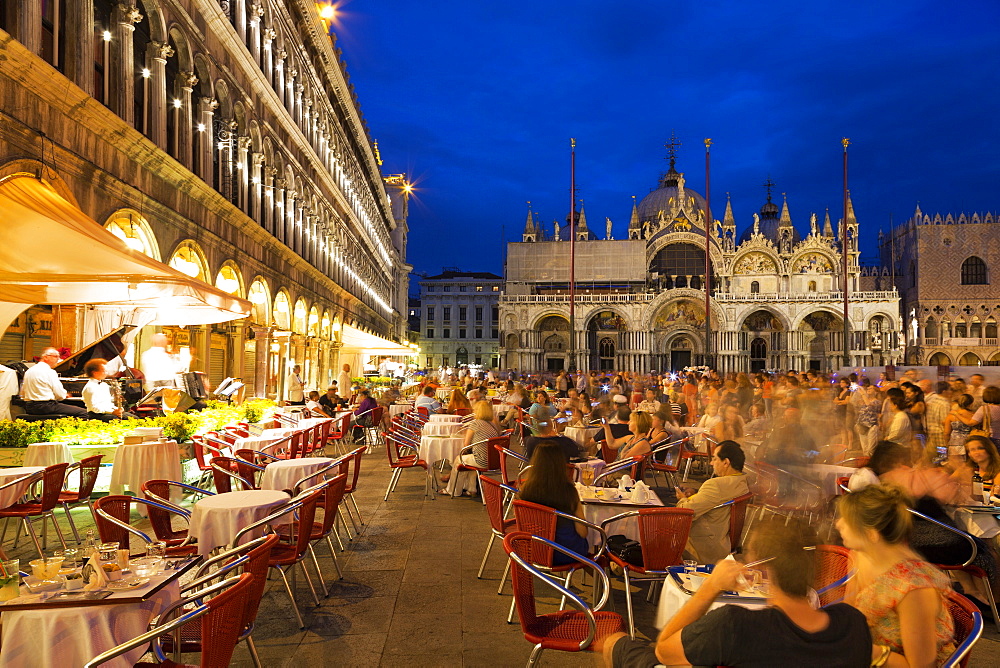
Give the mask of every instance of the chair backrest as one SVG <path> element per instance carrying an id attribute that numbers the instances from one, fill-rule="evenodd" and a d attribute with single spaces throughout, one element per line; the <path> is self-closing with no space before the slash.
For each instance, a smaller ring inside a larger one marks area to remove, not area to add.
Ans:
<path id="1" fill-rule="evenodd" d="M 972 647 L 982 634 L 983 628 L 982 614 L 977 606 L 964 596 L 950 590 L 945 596 L 944 603 L 952 617 L 954 626 L 954 641 L 957 648 L 943 665 L 948 668 L 955 666 L 965 667 L 968 663 Z"/>
<path id="2" fill-rule="evenodd" d="M 97 499 L 94 504 L 96 510 L 102 510 L 116 519 L 127 524 L 130 524 L 130 514 L 133 497 L 122 495 L 110 495 Z M 96 525 L 102 543 L 107 542 L 117 542 L 124 550 L 128 547 L 130 540 L 128 531 L 103 518 L 99 513 L 95 513 Z"/>
<path id="3" fill-rule="evenodd" d="M 243 478 L 239 470 L 239 460 L 227 457 L 218 456 L 212 458 L 211 463 L 213 464 L 212 473 L 217 493 L 227 493 L 233 491 L 233 486 L 234 478 L 225 472 L 228 471 Z M 244 490 L 249 490 L 254 488 L 252 484 L 252 478 L 249 480 L 245 479 L 239 482 Z"/>
<path id="4" fill-rule="evenodd" d="M 279 539 L 278 534 L 269 534 L 265 542 L 252 550 L 247 554 L 249 558 L 243 572 L 253 574 L 254 580 L 249 593 L 244 610 L 243 624 L 244 628 L 254 623 L 266 584 L 269 567 L 269 561 L 272 549 Z"/>
<path id="5" fill-rule="evenodd" d="M 318 489 L 302 499 L 302 505 L 299 510 L 298 519 L 293 526 L 292 540 L 295 546 L 295 552 L 297 560 L 303 556 L 309 545 L 316 511 L 323 489 Z"/>
<path id="6" fill-rule="evenodd" d="M 97 480 L 103 455 L 99 454 L 84 458 L 80 463 L 79 470 L 80 474 L 79 501 L 85 501 L 90 499 Z"/>
<path id="7" fill-rule="evenodd" d="M 209 608 L 209 612 L 200 618 L 201 630 L 201 668 L 227 668 L 230 664 L 234 649 L 245 627 L 244 620 L 249 598 L 253 592 L 254 575 L 244 572 L 237 583 L 214 597 L 205 601 L 205 605 Z"/>
<path id="8" fill-rule="evenodd" d="M 484 501 L 492 529 L 499 534 L 504 534 L 504 498 L 506 491 L 501 483 L 494 479 L 484 475 L 479 476 Z"/>
<path id="9" fill-rule="evenodd" d="M 606 440 L 600 441 L 601 446 L 600 451 L 602 459 L 604 459 L 606 463 L 612 463 L 616 460 L 617 456 L 617 452 L 609 447 Z"/>
<path id="10" fill-rule="evenodd" d="M 204 442 L 204 437 L 201 435 L 191 435 L 191 439 L 194 457 L 200 469 L 208 470 L 210 457 L 208 455 Z"/>
<path id="11" fill-rule="evenodd" d="M 176 537 L 176 533 L 172 526 L 171 519 L 171 513 L 155 506 L 147 506 L 148 517 L 154 533 L 158 539 L 165 541 Z M 170 488 L 169 481 L 161 479 L 144 481 L 141 485 L 141 491 L 146 498 L 151 494 L 168 501 L 170 497 Z"/>
<path id="12" fill-rule="evenodd" d="M 386 433 L 385 435 L 386 451 L 388 460 L 391 466 L 395 464 L 402 458 L 400 451 L 401 440 L 392 433 Z"/>
<path id="13" fill-rule="evenodd" d="M 818 592 L 821 606 L 825 606 L 843 599 L 846 592 L 846 584 L 831 589 L 827 591 L 820 591 L 834 583 L 846 577 L 849 570 L 849 550 L 843 547 L 831 545 L 817 545 L 815 553 L 816 562 L 813 588 Z"/>
<path id="14" fill-rule="evenodd" d="M 643 557 L 643 569 L 664 571 L 667 567 L 682 564 L 683 554 L 694 517 L 694 511 L 687 508 L 640 508 L 638 515 L 639 539 Z"/>
<path id="15" fill-rule="evenodd" d="M 318 424 L 317 434 L 317 442 L 314 449 L 323 449 L 330 434 L 335 420 L 325 420 Z"/>
<path id="16" fill-rule="evenodd" d="M 342 473 L 326 481 L 323 493 L 323 502 L 324 514 L 322 524 L 322 531 L 324 535 L 330 533 L 333 527 L 338 512 L 339 506 L 345 494 L 345 489 L 348 477 L 346 473 Z"/>
<path id="17" fill-rule="evenodd" d="M 524 458 L 520 455 L 510 450 L 505 446 L 496 445 L 492 448 L 497 451 L 499 459 L 499 468 L 501 472 L 501 477 L 504 484 L 516 488 L 518 483 L 517 479 L 517 475 L 523 464 L 526 463 Z"/>
<path id="18" fill-rule="evenodd" d="M 516 499 L 513 502 L 516 526 L 517 530 L 551 540 L 555 539 L 556 524 L 558 519 L 552 508 L 539 504 Z M 544 566 L 552 566 L 553 554 L 552 548 L 543 544 L 535 544 L 529 546 L 527 555 L 521 555 L 527 562 Z"/>
<path id="19" fill-rule="evenodd" d="M 421 406 L 416 408 L 419 415 L 425 418 L 429 418 L 430 414 L 429 409 L 425 406 Z"/>
<path id="20" fill-rule="evenodd" d="M 510 559 L 512 585 L 515 604 L 522 627 L 525 632 L 534 627 L 538 618 L 535 604 L 534 585 L 534 576 L 515 561 Z M 504 539 L 504 549 L 509 554 L 516 554 L 524 561 L 528 563 L 537 563 L 532 553 L 541 551 L 531 538 L 530 532 L 523 531 L 518 526 L 518 532 L 506 535 Z M 550 555 L 553 549 L 547 548 Z"/>
<path id="21" fill-rule="evenodd" d="M 341 458 L 340 473 L 348 474 L 350 478 L 345 487 L 345 493 L 352 493 L 356 488 L 358 483 L 363 456 L 367 450 L 368 445 L 362 445 Z M 350 473 L 353 467 L 353 474 Z"/>
<path id="22" fill-rule="evenodd" d="M 741 542 L 748 505 L 753 498 L 751 493 L 734 498 L 730 510 L 730 521 L 729 530 L 730 548 L 731 552 L 738 552 L 742 547 Z"/>
<path id="23" fill-rule="evenodd" d="M 52 510 L 58 503 L 58 497 L 61 492 L 65 478 L 65 474 L 68 464 L 64 462 L 46 467 L 43 473 L 43 482 L 42 493 L 40 498 L 41 510 L 45 512 Z"/>
<path id="24" fill-rule="evenodd" d="M 488 439 L 487 446 L 487 469 L 491 471 L 496 471 L 500 470 L 501 464 L 501 452 L 497 448 L 498 445 L 502 448 L 508 448 L 510 441 L 510 435 L 504 435 Z"/>
<path id="25" fill-rule="evenodd" d="M 461 408 L 457 408 L 452 411 L 452 415 L 461 416 L 469 415 L 473 412 L 471 409 Z"/>

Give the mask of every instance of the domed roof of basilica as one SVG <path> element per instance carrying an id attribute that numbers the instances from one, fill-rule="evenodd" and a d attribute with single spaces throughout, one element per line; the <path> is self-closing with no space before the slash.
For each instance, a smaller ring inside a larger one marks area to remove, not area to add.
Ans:
<path id="1" fill-rule="evenodd" d="M 781 224 L 779 207 L 772 201 L 770 193 L 766 202 L 761 208 L 759 214 L 759 219 L 758 230 L 764 237 L 772 241 L 777 241 L 779 237 L 779 228 Z M 754 232 L 754 225 L 749 225 L 740 235 L 737 244 L 750 240 Z M 792 232 L 792 244 L 798 243 L 801 239 L 799 232 L 789 221 L 789 226 Z"/>
<path id="2" fill-rule="evenodd" d="M 644 197 L 638 205 L 637 210 L 640 221 L 656 221 L 662 210 L 665 215 L 669 215 L 672 209 L 677 205 L 679 197 L 679 191 L 684 180 L 683 175 L 672 169 L 662 176 L 659 182 L 659 187 Z M 684 197 L 691 209 L 704 213 L 705 201 L 702 195 L 683 185 Z"/>

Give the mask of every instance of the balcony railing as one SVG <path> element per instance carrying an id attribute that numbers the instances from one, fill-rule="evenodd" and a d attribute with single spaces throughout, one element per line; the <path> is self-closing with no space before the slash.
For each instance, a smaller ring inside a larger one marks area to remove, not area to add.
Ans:
<path id="1" fill-rule="evenodd" d="M 944 346 L 961 348 L 965 348 L 981 346 L 998 346 L 998 338 L 994 337 L 946 337 L 942 338 L 934 337 L 924 337 L 917 339 L 917 345 L 928 346 Z"/>
<path id="2" fill-rule="evenodd" d="M 622 294 L 575 294 L 575 303 L 631 303 L 652 301 L 655 295 L 651 293 L 626 293 Z M 527 295 L 511 295 L 501 294 L 500 301 L 504 303 L 548 303 L 569 302 L 569 294 Z"/>
<path id="3" fill-rule="evenodd" d="M 837 292 L 783 293 L 715 293 L 714 298 L 718 301 L 757 302 L 792 301 L 809 302 L 843 302 L 843 292 Z M 848 296 L 849 300 L 854 302 L 863 301 L 880 301 L 898 299 L 898 292 L 894 291 L 868 291 L 850 292 Z"/>

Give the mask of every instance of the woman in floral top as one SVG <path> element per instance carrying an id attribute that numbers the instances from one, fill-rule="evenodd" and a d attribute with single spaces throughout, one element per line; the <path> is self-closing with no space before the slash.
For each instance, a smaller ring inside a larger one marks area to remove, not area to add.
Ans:
<path id="1" fill-rule="evenodd" d="M 917 667 L 940 665 L 953 651 L 954 624 L 942 598 L 950 589 L 949 577 L 924 560 L 908 546 L 913 523 L 907 508 L 908 501 L 904 490 L 883 483 L 840 497 L 837 525 L 845 546 L 852 550 L 858 575 L 849 584 L 848 600 L 867 617 L 873 640 L 873 665 Z"/>

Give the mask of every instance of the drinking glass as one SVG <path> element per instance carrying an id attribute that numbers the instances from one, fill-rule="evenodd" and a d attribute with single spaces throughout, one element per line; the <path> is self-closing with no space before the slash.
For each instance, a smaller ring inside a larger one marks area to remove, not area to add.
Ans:
<path id="1" fill-rule="evenodd" d="M 581 475 L 581 481 L 583 485 L 588 487 L 592 486 L 594 479 L 594 469 L 589 466 L 583 466 L 580 471 Z"/>
<path id="2" fill-rule="evenodd" d="M 29 561 L 29 565 L 32 571 L 32 575 L 39 581 L 47 579 L 47 564 L 45 559 L 41 558 Z"/>
<path id="3" fill-rule="evenodd" d="M 762 573 L 758 570 L 745 568 L 737 575 L 737 586 L 739 590 L 744 591 L 751 594 L 756 593 L 763 579 Z"/>
<path id="4" fill-rule="evenodd" d="M 131 562 L 131 569 L 136 577 L 143 578 L 147 578 L 157 574 L 164 559 L 157 557 L 147 557 L 137 559 Z"/>
<path id="5" fill-rule="evenodd" d="M 147 544 L 146 556 L 150 558 L 158 558 L 162 564 L 162 562 L 166 556 L 166 544 L 162 541 L 152 541 Z"/>
<path id="6" fill-rule="evenodd" d="M 698 563 L 696 560 L 683 560 L 683 565 L 684 571 L 689 577 L 693 575 L 696 571 Z"/>
<path id="7" fill-rule="evenodd" d="M 45 567 L 46 579 L 56 579 L 59 575 L 59 571 L 62 567 L 63 563 L 63 555 L 58 555 L 56 556 L 45 558 Z"/>
<path id="8" fill-rule="evenodd" d="M 77 561 L 79 552 L 77 548 L 68 548 L 64 550 L 57 550 L 53 552 L 53 556 L 62 557 L 63 561 L 62 564 L 62 568 L 77 568 Z"/>
<path id="9" fill-rule="evenodd" d="M 19 559 L 2 561 L 2 572 L 0 572 L 0 601 L 7 601 L 18 597 L 20 580 L 19 573 Z"/>

